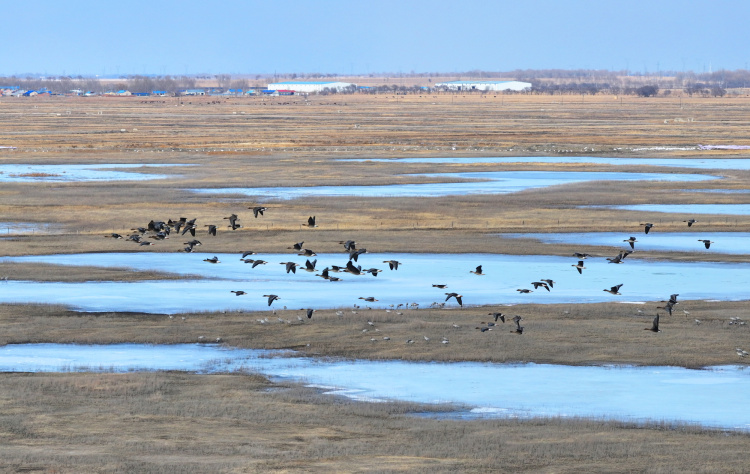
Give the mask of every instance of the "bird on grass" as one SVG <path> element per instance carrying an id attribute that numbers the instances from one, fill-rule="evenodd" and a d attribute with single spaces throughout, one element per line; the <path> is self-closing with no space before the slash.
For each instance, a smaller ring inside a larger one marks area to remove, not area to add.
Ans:
<path id="1" fill-rule="evenodd" d="M 402 263 L 395 260 L 390 260 L 386 261 L 383 261 L 383 263 L 388 263 L 390 268 L 390 270 L 398 270 L 398 266 Z"/>
<path id="2" fill-rule="evenodd" d="M 550 289 L 549 285 L 545 282 L 537 281 L 538 282 L 534 282 L 530 283 L 535 287 L 533 288 L 537 289 L 540 287 L 541 287 L 545 288 L 549 293 Z"/>
<path id="3" fill-rule="evenodd" d="M 619 290 L 623 285 L 624 284 L 619 284 L 614 286 L 609 289 L 604 289 L 603 291 L 607 292 L 613 295 L 621 295 L 621 292 L 620 294 Z"/>
<path id="4" fill-rule="evenodd" d="M 707 239 L 698 239 L 698 241 L 703 242 L 706 249 L 708 249 L 710 248 L 710 244 L 715 243 Z"/>
<path id="5" fill-rule="evenodd" d="M 316 224 L 316 216 L 310 216 L 308 219 L 306 224 L 303 224 L 301 225 L 306 226 L 310 228 L 318 227 Z"/>
<path id="6" fill-rule="evenodd" d="M 476 275 L 484 275 L 484 274 L 482 270 L 482 265 L 478 265 L 474 271 L 470 271 L 470 273 L 472 273 Z"/>
<path id="7" fill-rule="evenodd" d="M 645 226 L 644 227 L 645 234 L 648 234 L 651 229 L 654 225 L 653 223 L 643 223 L 639 225 Z"/>
<path id="8" fill-rule="evenodd" d="M 233 293 L 237 296 L 245 295 L 248 294 L 244 291 L 240 290 L 234 291 L 236 290 L 232 290 L 231 293 Z"/>
<path id="9" fill-rule="evenodd" d="M 582 274 L 582 270 L 587 268 L 584 265 L 584 264 L 583 260 L 579 260 L 577 264 L 572 265 L 570 266 L 576 267 L 577 270 L 579 274 Z"/>
<path id="10" fill-rule="evenodd" d="M 488 315 L 490 315 L 494 317 L 494 321 L 497 322 L 499 318 L 504 324 L 505 322 L 505 316 L 504 314 L 499 312 L 494 312 L 496 313 L 488 313 Z"/>
<path id="11" fill-rule="evenodd" d="M 524 327 L 520 325 L 520 321 L 522 320 L 522 316 L 516 315 L 513 319 L 516 325 L 516 329 L 510 332 L 514 332 L 517 334 L 523 334 Z"/>
<path id="12" fill-rule="evenodd" d="M 316 312 L 316 310 L 314 309 L 307 309 L 306 312 L 307 318 L 310 319 L 312 318 L 314 312 Z"/>
<path id="13" fill-rule="evenodd" d="M 266 207 L 260 206 L 256 206 L 254 207 L 248 207 L 248 209 L 252 209 L 253 211 L 254 217 L 257 218 L 260 214 L 262 217 L 263 213 L 268 209 Z"/>
<path id="14" fill-rule="evenodd" d="M 205 260 L 202 261 L 208 262 L 213 264 L 220 263 L 220 262 L 217 256 L 213 256 L 215 257 L 203 259 Z"/>
<path id="15" fill-rule="evenodd" d="M 458 294 L 454 292 L 449 292 L 451 293 L 445 293 L 447 296 L 445 300 L 447 302 L 451 297 L 455 298 L 459 305 L 462 307 L 462 295 Z"/>
<path id="16" fill-rule="evenodd" d="M 652 326 L 653 327 L 648 328 L 644 328 L 644 330 L 649 330 L 653 332 L 661 332 L 659 328 L 659 315 L 657 312 L 656 316 L 653 321 Z"/>
<path id="17" fill-rule="evenodd" d="M 682 221 L 687 223 L 688 227 L 691 227 L 694 223 L 698 222 L 698 221 L 694 219 L 690 219 L 688 220 Z"/>
<path id="18" fill-rule="evenodd" d="M 272 306 L 271 305 L 275 300 L 279 300 L 281 298 L 277 295 L 272 294 L 270 295 L 264 295 L 262 296 L 268 298 L 268 306 Z"/>
<path id="19" fill-rule="evenodd" d="M 630 239 L 624 240 L 622 241 L 624 242 L 628 242 L 633 250 L 634 248 L 634 243 L 638 241 L 637 240 L 635 237 L 632 236 L 628 238 Z"/>

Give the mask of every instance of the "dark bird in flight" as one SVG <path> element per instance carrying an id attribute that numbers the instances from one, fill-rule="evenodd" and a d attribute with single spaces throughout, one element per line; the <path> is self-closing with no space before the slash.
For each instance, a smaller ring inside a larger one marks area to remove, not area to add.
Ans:
<path id="1" fill-rule="evenodd" d="M 263 297 L 267 297 L 268 299 L 268 306 L 272 306 L 271 305 L 275 300 L 279 300 L 280 298 L 279 296 L 271 294 L 272 295 L 263 295 Z"/>
<path id="2" fill-rule="evenodd" d="M 581 260 L 585 259 L 590 256 L 592 255 L 585 253 L 583 253 L 575 252 L 574 254 L 577 258 Z"/>
<path id="3" fill-rule="evenodd" d="M 285 265 L 286 270 L 286 274 L 287 273 L 291 272 L 296 274 L 296 267 L 300 266 L 300 265 L 293 262 L 280 262 L 280 264 Z"/>
<path id="4" fill-rule="evenodd" d="M 237 296 L 248 294 L 246 292 L 241 290 L 235 291 L 234 290 L 230 292 L 233 293 Z"/>
<path id="5" fill-rule="evenodd" d="M 657 312 L 656 316 L 653 321 L 652 326 L 653 327 L 648 328 L 644 328 L 644 330 L 649 330 L 653 332 L 661 332 L 659 328 L 659 315 Z"/>
<path id="6" fill-rule="evenodd" d="M 317 255 L 313 250 L 307 249 L 302 249 L 301 248 L 300 253 L 297 254 L 300 256 L 306 256 L 308 257 L 313 256 L 317 256 Z"/>
<path id="7" fill-rule="evenodd" d="M 505 322 L 505 316 L 503 313 L 497 312 L 495 313 L 487 313 L 490 315 L 494 317 L 494 321 L 497 322 L 499 318 L 504 324 Z"/>
<path id="8" fill-rule="evenodd" d="M 484 273 L 482 271 L 482 265 L 478 265 L 475 270 L 469 272 L 478 275 L 484 275 Z"/>
<path id="9" fill-rule="evenodd" d="M 613 295 L 621 295 L 621 293 L 619 293 L 619 289 L 623 286 L 623 284 L 619 284 L 614 286 L 609 289 L 605 289 L 602 291 L 605 291 Z"/>
<path id="10" fill-rule="evenodd" d="M 321 274 L 317 274 L 314 276 L 318 276 L 321 277 L 325 279 L 330 279 L 329 270 L 328 266 L 321 271 Z"/>
<path id="11" fill-rule="evenodd" d="M 380 301 L 373 297 L 360 297 L 357 299 L 361 299 L 367 302 L 373 302 Z"/>
<path id="12" fill-rule="evenodd" d="M 715 242 L 713 242 L 707 239 L 699 239 L 697 240 L 703 242 L 706 249 L 708 249 L 710 248 L 710 244 Z"/>
<path id="13" fill-rule="evenodd" d="M 383 270 L 378 269 L 374 268 L 369 268 L 371 269 L 363 270 L 363 271 L 371 274 L 375 277 L 377 277 L 378 273 L 382 272 Z"/>
<path id="14" fill-rule="evenodd" d="M 677 297 L 680 295 L 678 294 L 671 294 L 669 299 L 667 302 L 673 305 L 678 304 L 677 299 Z"/>
<path id="15" fill-rule="evenodd" d="M 349 255 L 349 259 L 352 260 L 352 259 L 356 262 L 358 261 L 358 257 L 362 254 L 367 253 L 367 250 L 363 248 L 364 249 L 359 249 L 350 251 Z"/>
<path id="16" fill-rule="evenodd" d="M 445 300 L 447 302 L 451 297 L 455 298 L 459 305 L 462 306 L 462 295 L 458 294 L 454 292 L 450 292 L 452 293 L 445 293 L 447 296 Z"/>
<path id="17" fill-rule="evenodd" d="M 310 216 L 308 219 L 306 224 L 301 224 L 310 228 L 317 227 L 316 222 L 316 216 Z"/>
<path id="18" fill-rule="evenodd" d="M 316 271 L 315 268 L 316 262 L 317 264 L 317 259 L 311 262 L 310 261 L 308 258 L 306 261 L 304 270 L 308 272 L 312 272 Z"/>
<path id="19" fill-rule="evenodd" d="M 446 284 L 432 284 L 432 287 L 435 287 L 441 289 L 447 288 L 449 286 Z"/>
<path id="20" fill-rule="evenodd" d="M 645 234 L 648 234 L 650 230 L 654 225 L 653 223 L 644 223 L 639 225 L 645 226 L 644 227 Z"/>
<path id="21" fill-rule="evenodd" d="M 671 316 L 674 303 L 670 302 L 667 302 L 664 306 L 658 307 L 656 308 L 659 309 L 663 309 Z"/>
<path id="22" fill-rule="evenodd" d="M 213 256 L 215 257 L 203 259 L 203 261 L 215 264 L 220 262 L 217 256 Z"/>
<path id="23" fill-rule="evenodd" d="M 205 227 L 208 227 L 208 234 L 211 235 L 216 236 L 217 229 L 216 225 L 205 225 Z"/>
<path id="24" fill-rule="evenodd" d="M 637 242 L 636 238 L 632 236 L 628 238 L 630 239 L 624 240 L 622 241 L 624 242 L 628 242 L 633 250 L 634 248 L 634 243 Z"/>
<path id="25" fill-rule="evenodd" d="M 108 238 L 121 239 L 123 238 L 122 235 L 121 235 L 117 233 L 111 233 L 110 235 L 106 235 L 103 237 Z"/>
<path id="26" fill-rule="evenodd" d="M 252 268 L 254 268 L 259 265 L 267 264 L 268 262 L 263 260 L 257 259 L 256 260 L 250 259 L 243 259 L 241 260 L 245 263 L 252 263 L 251 269 Z"/>
<path id="27" fill-rule="evenodd" d="M 544 282 L 548 284 L 549 286 L 549 288 L 553 288 L 554 283 L 556 283 L 553 280 L 549 279 L 540 279 L 541 282 Z"/>
<path id="28" fill-rule="evenodd" d="M 229 227 L 233 228 L 232 229 L 232 230 L 236 230 L 237 228 L 241 228 L 242 226 L 237 222 L 239 218 L 236 214 L 233 214 L 228 217 L 224 217 L 224 219 L 228 219 L 230 223 Z"/>
<path id="29" fill-rule="evenodd" d="M 538 281 L 536 282 L 532 282 L 531 284 L 533 285 L 535 289 L 539 289 L 537 288 L 542 287 L 545 288 L 549 293 L 550 289 L 550 288 L 548 284 L 544 282 Z"/>
<path id="30" fill-rule="evenodd" d="M 605 258 L 609 261 L 609 263 L 619 264 L 623 263 L 623 260 L 633 251 L 621 251 L 617 256 L 609 258 Z"/>
<path id="31" fill-rule="evenodd" d="M 347 262 L 346 268 L 344 271 L 351 273 L 355 275 L 360 275 L 361 273 L 361 266 L 356 266 L 356 268 L 350 260 L 349 262 Z"/>
<path id="32" fill-rule="evenodd" d="M 314 309 L 308 309 L 306 310 L 307 318 L 310 319 L 311 319 L 313 315 L 314 311 L 315 312 L 317 311 Z"/>
<path id="33" fill-rule="evenodd" d="M 698 221 L 694 219 L 690 219 L 688 220 L 682 221 L 687 223 L 688 227 L 691 227 L 694 223 L 698 222 Z"/>
<path id="34" fill-rule="evenodd" d="M 390 270 L 398 270 L 398 266 L 402 263 L 395 260 L 390 260 L 386 261 L 383 261 L 383 263 L 388 263 L 390 268 Z"/>
<path id="35" fill-rule="evenodd" d="M 339 241 L 339 245 L 340 244 L 344 245 L 346 251 L 349 252 L 356 249 L 356 242 L 352 240 L 349 240 L 345 241 Z"/>
<path id="36" fill-rule="evenodd" d="M 291 247 L 287 247 L 287 249 L 291 249 L 299 251 L 302 250 L 302 247 L 304 243 L 304 241 L 301 242 L 297 243 L 296 243 Z"/>
<path id="37" fill-rule="evenodd" d="M 586 268 L 584 265 L 584 264 L 583 260 L 579 260 L 577 264 L 570 266 L 576 267 L 576 268 L 580 275 L 581 273 L 582 275 L 582 270 Z"/>
<path id="38" fill-rule="evenodd" d="M 258 253 L 251 251 L 246 251 L 242 253 L 241 259 L 243 259 L 250 255 L 255 255 Z"/>
<path id="39" fill-rule="evenodd" d="M 515 291 L 517 291 L 522 294 L 530 293 L 534 291 L 533 290 L 527 289 L 518 289 Z"/>
<path id="40" fill-rule="evenodd" d="M 267 208 L 262 206 L 257 206 L 255 207 L 250 207 L 247 209 L 252 209 L 253 211 L 254 217 L 257 218 L 259 214 L 260 215 L 262 216 L 265 210 L 266 212 Z"/>

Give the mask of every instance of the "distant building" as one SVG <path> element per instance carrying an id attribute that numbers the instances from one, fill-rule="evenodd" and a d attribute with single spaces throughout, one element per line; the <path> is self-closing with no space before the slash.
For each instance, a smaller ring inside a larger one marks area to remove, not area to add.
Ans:
<path id="1" fill-rule="evenodd" d="M 181 91 L 181 94 L 187 96 L 205 96 L 206 94 L 205 90 L 203 89 L 189 89 Z"/>
<path id="2" fill-rule="evenodd" d="M 340 92 L 347 89 L 356 87 L 356 85 L 351 83 L 339 82 L 329 81 L 331 82 L 315 82 L 293 81 L 284 82 L 268 84 L 267 90 L 279 90 L 292 91 L 298 93 L 318 93 L 323 91 L 326 89 L 333 90 Z"/>
<path id="3" fill-rule="evenodd" d="M 532 84 L 527 82 L 513 81 L 449 81 L 435 84 L 435 88 L 445 88 L 449 90 L 460 91 L 470 91 L 474 90 L 481 91 L 520 91 L 529 90 L 532 88 Z"/>

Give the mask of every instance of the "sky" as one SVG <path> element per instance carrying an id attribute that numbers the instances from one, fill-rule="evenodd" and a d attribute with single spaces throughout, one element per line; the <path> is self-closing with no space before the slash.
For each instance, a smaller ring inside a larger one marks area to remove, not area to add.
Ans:
<path id="1" fill-rule="evenodd" d="M 604 69 L 646 73 L 691 70 L 697 72 L 748 68 L 750 35 L 746 22 L 750 15 L 750 0 L 514 0 L 381 0 L 370 2 L 347 0 L 226 0 L 218 2 L 187 0 L 131 0 L 123 3 L 98 0 L 37 0 L 26 6 L 10 0 L 0 0 L 2 9 L 0 75 L 35 73 L 48 75 L 213 74 L 333 73 L 344 74 L 487 71 L 509 71 L 517 69 Z"/>

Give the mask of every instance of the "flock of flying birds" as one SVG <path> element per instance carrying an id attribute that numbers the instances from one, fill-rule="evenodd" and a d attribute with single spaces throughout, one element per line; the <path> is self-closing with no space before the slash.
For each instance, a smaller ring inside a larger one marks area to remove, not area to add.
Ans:
<path id="1" fill-rule="evenodd" d="M 146 226 L 130 229 L 135 232 L 125 237 L 116 233 L 104 236 L 117 239 L 126 239 L 142 246 L 154 245 L 154 241 L 166 240 L 172 235 L 184 236 L 188 233 L 192 239 L 184 243 L 183 252 L 191 253 L 201 242 L 195 238 L 199 227 L 195 220 L 182 217 L 176 220 L 158 221 L 151 220 Z M 350 240 L 340 242 L 348 254 L 349 260 L 346 265 L 326 267 L 314 275 L 333 282 L 341 281 L 341 278 L 330 274 L 342 272 L 358 275 L 370 274 L 375 277 L 384 270 L 373 268 L 364 269 L 353 263 L 358 261 L 359 256 L 368 252 L 363 248 L 357 248 L 357 242 Z M 286 273 L 296 273 L 298 267 L 307 272 L 315 273 L 317 261 L 308 259 L 317 255 L 313 250 L 304 247 L 304 240 L 286 248 L 297 252 L 298 256 L 308 257 L 304 266 L 293 262 L 279 262 L 284 266 Z M 636 238 L 632 236 L 622 241 L 628 243 L 632 249 L 620 251 L 616 256 L 607 258 L 609 263 L 622 264 L 627 256 L 635 251 Z M 524 294 L 542 288 L 550 292 L 556 282 L 550 279 L 541 279 L 530 283 L 535 289 L 520 288 L 515 291 Z M 484 326 L 475 328 L 483 332 L 491 331 L 498 321 L 505 323 L 507 315 L 497 312 L 488 314 L 494 317 L 494 322 L 483 322 Z M 269 263 L 261 259 L 247 258 L 257 253 L 252 251 L 246 251 L 241 254 L 240 260 L 251 265 L 251 268 Z M 463 295 L 455 292 L 444 292 L 446 297 L 443 303 L 433 303 L 433 306 L 441 307 L 452 298 L 463 308 Z M 664 306 L 656 306 L 671 315 L 679 294 L 671 294 L 668 300 L 663 301 Z M 578 263 L 572 265 L 581 275 L 585 268 L 584 261 L 591 254 L 575 252 Z M 223 219 L 228 221 L 228 229 L 235 230 L 241 228 L 240 219 L 235 213 Z M 520 325 L 522 317 L 516 314 L 511 320 L 517 325 L 512 333 L 523 334 L 524 327 Z M 216 237 L 218 226 L 214 224 L 205 224 L 206 235 Z M 254 217 L 262 216 L 268 208 L 263 206 L 251 206 Z M 620 295 L 622 283 L 602 290 L 613 295 Z M 658 310 L 651 327 L 643 329 L 660 333 Z M 315 216 L 310 216 L 302 226 L 310 228 L 318 227 Z M 280 295 L 266 294 L 267 303 L 269 307 L 276 301 L 281 299 Z M 391 270 L 398 270 L 401 262 L 394 260 L 385 260 Z M 486 275 L 480 265 L 469 272 L 479 276 Z M 220 263 L 218 257 L 214 256 L 203 260 L 214 265 Z M 378 302 L 374 296 L 358 297 L 365 302 Z M 645 235 L 655 226 L 651 223 L 643 223 Z M 244 290 L 234 290 L 230 292 L 237 296 L 248 295 Z M 312 318 L 315 309 L 306 309 L 307 319 Z M 708 250 L 712 241 L 699 239 Z M 447 288 L 446 284 L 432 284 L 434 288 L 443 289 Z M 690 227 L 698 221 L 692 219 L 684 221 Z M 405 307 L 418 307 L 416 302 Z"/>

